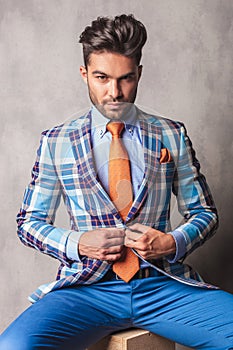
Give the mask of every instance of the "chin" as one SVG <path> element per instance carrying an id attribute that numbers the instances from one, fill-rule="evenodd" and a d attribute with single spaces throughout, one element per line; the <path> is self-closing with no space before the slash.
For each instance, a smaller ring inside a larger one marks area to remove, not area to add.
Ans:
<path id="1" fill-rule="evenodd" d="M 129 108 L 129 104 L 125 104 L 127 105 L 122 105 L 119 107 L 113 108 L 103 107 L 103 113 L 107 118 L 112 119 L 120 119 L 124 118 L 124 116 L 127 112 Z"/>
<path id="2" fill-rule="evenodd" d="M 105 108 L 103 106 L 99 106 L 97 107 L 99 110 L 106 118 L 111 119 L 115 119 L 117 120 L 121 119 L 124 114 L 124 111 L 120 110 Z"/>
<path id="3" fill-rule="evenodd" d="M 119 112 L 113 111 L 109 111 L 111 112 L 107 112 L 104 114 L 108 117 L 106 118 L 118 120 L 123 118 L 125 113 L 121 111 Z"/>
<path id="4" fill-rule="evenodd" d="M 118 120 L 122 119 L 122 114 L 110 113 L 103 113 L 106 118 L 113 120 Z"/>

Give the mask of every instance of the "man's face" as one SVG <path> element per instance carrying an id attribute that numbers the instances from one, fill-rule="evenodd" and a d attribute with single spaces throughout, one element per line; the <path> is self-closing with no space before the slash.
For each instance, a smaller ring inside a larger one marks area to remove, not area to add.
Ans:
<path id="1" fill-rule="evenodd" d="M 141 74 L 142 66 L 138 66 L 133 58 L 126 57 L 117 53 L 109 52 L 91 53 L 88 67 L 80 66 L 80 72 L 84 80 L 88 84 L 89 95 L 92 102 L 103 115 L 110 119 L 122 119 L 133 102 L 134 103 L 136 97 L 138 84 Z"/>

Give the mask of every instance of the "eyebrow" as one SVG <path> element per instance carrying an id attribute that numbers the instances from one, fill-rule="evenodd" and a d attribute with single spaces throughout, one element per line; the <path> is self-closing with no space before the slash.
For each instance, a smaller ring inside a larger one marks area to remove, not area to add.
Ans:
<path id="1" fill-rule="evenodd" d="M 104 72 L 97 70 L 96 70 L 92 72 L 92 75 L 99 75 L 97 74 L 101 75 L 104 75 L 111 78 L 111 76 L 110 76 Z M 136 73 L 131 71 L 131 72 L 126 73 L 116 79 L 121 79 L 127 76 L 132 76 L 136 74 Z"/>

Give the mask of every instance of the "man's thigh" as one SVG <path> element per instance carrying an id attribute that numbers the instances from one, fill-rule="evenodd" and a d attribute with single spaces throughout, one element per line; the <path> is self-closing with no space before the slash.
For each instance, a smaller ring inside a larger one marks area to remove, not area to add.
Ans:
<path id="1" fill-rule="evenodd" d="M 123 287 L 119 292 L 119 281 L 100 283 L 94 285 L 61 289 L 50 293 L 42 299 L 31 306 L 12 323 L 0 337 L 0 350 L 13 350 L 18 349 L 22 350 L 41 349 L 65 349 L 63 350 L 76 349 L 81 350 L 94 343 L 106 335 L 120 329 L 124 329 L 130 327 L 130 287 L 123 283 L 120 283 Z"/>
<path id="2" fill-rule="evenodd" d="M 133 294 L 132 300 L 134 320 L 135 327 L 143 328 L 155 333 L 171 339 L 176 342 L 197 349 L 233 349 L 233 295 L 220 290 L 211 290 L 190 286 L 180 283 L 165 276 L 155 278 L 149 278 L 142 281 L 138 280 L 132 282 Z"/>
<path id="3" fill-rule="evenodd" d="M 94 343 L 104 336 L 117 330 L 135 327 L 143 328 L 171 339 L 187 346 L 199 349 L 233 349 L 233 296 L 222 291 L 208 290 L 187 286 L 164 276 L 158 276 L 142 280 L 134 280 L 127 284 L 122 281 L 110 281 L 86 286 L 62 289 L 49 294 L 29 308 L 13 322 L 0 338 L 0 350 L 29 350 L 38 348 L 67 350 L 74 349 L 82 350 Z"/>

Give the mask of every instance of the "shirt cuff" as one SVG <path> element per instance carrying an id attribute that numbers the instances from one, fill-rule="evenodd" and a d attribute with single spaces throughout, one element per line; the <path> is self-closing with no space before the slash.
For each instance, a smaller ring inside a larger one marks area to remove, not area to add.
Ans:
<path id="1" fill-rule="evenodd" d="M 78 253 L 78 245 L 80 238 L 84 232 L 71 231 L 70 235 L 68 237 L 66 244 L 66 254 L 68 258 L 68 259 L 79 262 L 81 261 L 80 257 Z"/>
<path id="2" fill-rule="evenodd" d="M 176 262 L 184 256 L 186 252 L 186 241 L 185 237 L 182 232 L 177 229 L 169 233 L 173 236 L 176 244 L 176 252 L 172 255 L 167 256 L 166 258 L 169 263 L 174 263 Z"/>

